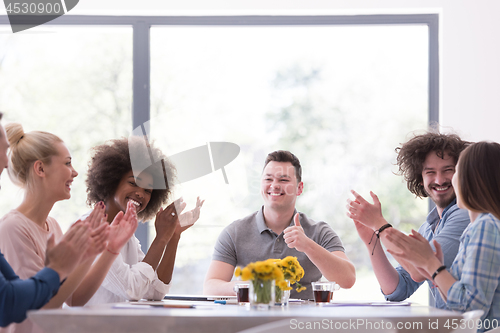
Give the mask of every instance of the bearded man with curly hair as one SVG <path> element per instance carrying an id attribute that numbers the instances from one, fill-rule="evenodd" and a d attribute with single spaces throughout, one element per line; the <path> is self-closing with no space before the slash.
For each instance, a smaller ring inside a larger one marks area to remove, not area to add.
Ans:
<path id="1" fill-rule="evenodd" d="M 398 174 L 403 176 L 411 193 L 420 198 L 428 197 L 436 204 L 428 215 L 426 222 L 417 230 L 432 244 L 433 239 L 441 245 L 446 267 L 450 267 L 459 249 L 460 237 L 470 221 L 467 211 L 457 207 L 455 192 L 451 182 L 460 153 L 468 146 L 469 142 L 464 141 L 454 134 L 441 134 L 434 130 L 421 135 L 417 135 L 396 149 L 399 170 Z M 438 308 L 446 308 L 446 303 L 433 285 L 431 276 L 424 275 L 411 264 L 400 258 L 394 257 L 401 264 L 395 269 L 389 261 L 381 245 L 377 245 L 379 240 L 388 248 L 392 248 L 383 231 L 391 226 L 382 215 L 381 204 L 378 198 L 374 193 L 370 191 L 374 204 L 369 203 L 355 191 L 351 191 L 355 198 L 354 200 L 348 199 L 347 214 L 354 222 L 358 233 L 368 249 L 372 266 L 385 298 L 389 301 L 403 301 L 412 295 L 424 281 L 428 280 L 431 295 L 430 304 Z"/>

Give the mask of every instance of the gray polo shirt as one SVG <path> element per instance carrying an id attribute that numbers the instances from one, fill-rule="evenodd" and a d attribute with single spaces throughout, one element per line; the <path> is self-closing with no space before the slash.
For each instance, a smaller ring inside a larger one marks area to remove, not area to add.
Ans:
<path id="1" fill-rule="evenodd" d="M 282 233 L 278 235 L 266 226 L 264 219 L 263 212 L 263 207 L 260 210 L 242 219 L 234 221 L 222 231 L 216 243 L 212 260 L 222 261 L 231 265 L 244 267 L 251 262 L 266 260 L 270 258 L 281 259 L 287 256 L 296 256 L 304 269 L 305 274 L 300 283 L 308 289 L 298 294 L 294 288 L 291 292 L 291 298 L 309 299 L 313 298 L 310 282 L 317 281 L 321 278 L 322 274 L 319 270 L 309 259 L 304 253 L 288 247 L 284 241 Z M 300 222 L 306 235 L 324 248 L 330 252 L 335 251 L 345 251 L 341 241 L 339 237 L 326 222 L 316 222 L 310 219 L 304 214 L 300 212 Z M 289 224 L 294 226 L 293 217 Z"/>

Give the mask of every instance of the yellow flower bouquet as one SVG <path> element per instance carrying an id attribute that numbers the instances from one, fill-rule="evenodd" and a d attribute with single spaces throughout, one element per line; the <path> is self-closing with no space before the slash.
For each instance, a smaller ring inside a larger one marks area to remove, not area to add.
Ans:
<path id="1" fill-rule="evenodd" d="M 296 291 L 299 292 L 306 289 L 298 282 L 304 275 L 304 271 L 296 257 L 289 256 L 285 258 L 280 260 L 276 260 L 276 263 L 281 270 L 284 276 L 284 280 L 276 283 L 275 290 L 275 299 L 276 305 L 288 306 L 288 302 L 290 295 L 291 285 L 296 284 Z"/>
<path id="2" fill-rule="evenodd" d="M 251 280 L 253 289 L 253 294 L 251 291 L 250 302 L 257 305 L 257 309 L 259 304 L 263 304 L 267 309 L 274 301 L 274 285 L 279 283 L 284 280 L 284 276 L 282 270 L 277 264 L 275 259 L 267 259 L 269 260 L 253 262 L 242 269 L 238 266 L 235 271 L 235 276 L 237 277 L 241 276 L 242 280 Z"/>
<path id="3" fill-rule="evenodd" d="M 290 256 L 285 258 L 278 261 L 277 264 L 280 268 L 284 276 L 284 281 L 289 280 L 291 285 L 296 284 L 296 291 L 300 292 L 307 289 L 301 285 L 298 281 L 304 277 L 304 271 L 296 257 Z M 277 286 L 284 290 L 290 290 L 293 288 L 288 286 L 287 287 L 282 283 L 278 283 Z"/>
<path id="4" fill-rule="evenodd" d="M 278 303 L 282 303 L 282 296 L 283 292 L 291 290 L 290 285 L 296 284 L 296 289 L 298 292 L 307 289 L 298 283 L 304 275 L 304 271 L 296 257 L 289 256 L 283 259 L 270 259 L 263 261 L 252 262 L 243 268 L 237 267 L 235 271 L 235 277 L 241 276 L 241 280 L 251 280 L 252 282 L 254 303 L 260 303 L 267 304 L 274 303 L 273 297 Z"/>

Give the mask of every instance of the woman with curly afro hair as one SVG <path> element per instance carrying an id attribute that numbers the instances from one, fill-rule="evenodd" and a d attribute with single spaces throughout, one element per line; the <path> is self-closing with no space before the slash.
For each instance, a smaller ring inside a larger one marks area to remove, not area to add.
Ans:
<path id="1" fill-rule="evenodd" d="M 145 256 L 141 249 L 138 239 L 134 237 L 122 248 L 101 286 L 87 305 L 134 300 L 145 299 L 161 300 L 168 292 L 173 270 L 178 243 L 182 232 L 195 223 L 199 217 L 203 202 L 198 199 L 195 209 L 180 215 L 186 205 L 181 198 L 173 202 L 164 209 L 162 207 L 170 199 L 175 172 L 175 168 L 160 150 L 141 137 L 129 137 L 110 141 L 94 148 L 87 175 L 87 203 L 91 205 L 102 200 L 105 204 L 108 223 L 113 220 L 114 216 L 125 209 L 129 201 L 135 205 L 139 219 L 146 221 L 155 216 L 155 224 L 156 236 Z"/>

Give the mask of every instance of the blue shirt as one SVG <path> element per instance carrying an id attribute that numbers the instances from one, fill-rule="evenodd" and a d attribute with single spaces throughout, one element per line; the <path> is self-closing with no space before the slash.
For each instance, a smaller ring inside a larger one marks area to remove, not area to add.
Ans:
<path id="1" fill-rule="evenodd" d="M 460 244 L 460 238 L 463 232 L 470 223 L 469 215 L 467 210 L 459 209 L 455 200 L 443 210 L 441 220 L 435 207 L 428 215 L 425 223 L 419 228 L 418 232 L 430 242 L 434 239 L 440 244 L 444 254 L 444 264 L 450 268 L 457 254 Z M 424 282 L 415 282 L 407 271 L 399 265 L 396 269 L 399 275 L 399 282 L 395 291 L 391 294 L 385 295 L 386 299 L 390 301 L 401 301 L 406 299 L 412 295 L 420 286 Z M 441 296 L 431 281 L 428 281 L 432 298 L 430 301 L 430 305 L 440 308 L 446 309 L 446 303 Z"/>
<path id="2" fill-rule="evenodd" d="M 26 280 L 21 280 L 14 272 L 11 267 L 5 259 L 3 254 L 0 251 L 0 326 L 4 327 L 13 322 L 20 323 L 26 318 L 26 311 L 33 309 L 39 309 L 44 305 L 56 294 L 59 289 L 60 283 L 59 275 L 53 270 L 49 268 L 44 268 L 33 277 Z"/>
<path id="3" fill-rule="evenodd" d="M 490 214 L 481 214 L 464 232 L 460 240 L 460 249 L 449 271 L 457 281 L 450 288 L 447 295 L 447 304 L 449 309 L 463 312 L 475 310 L 483 310 L 482 325 L 478 328 L 478 332 L 497 327 L 500 320 L 500 220 Z"/>

